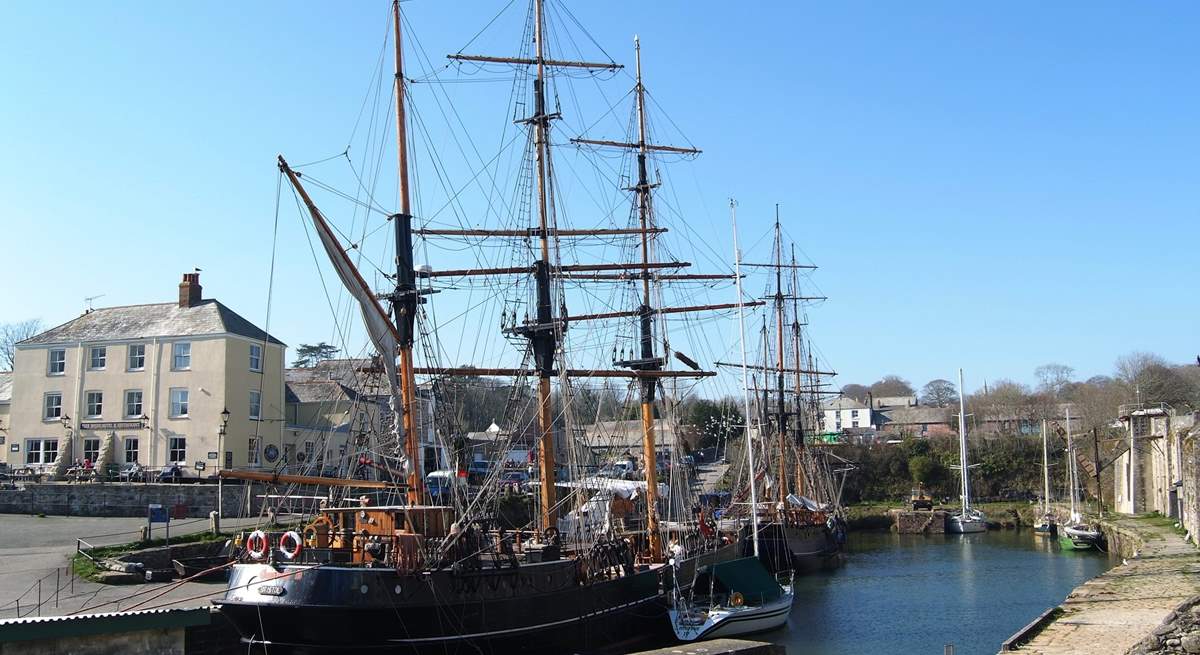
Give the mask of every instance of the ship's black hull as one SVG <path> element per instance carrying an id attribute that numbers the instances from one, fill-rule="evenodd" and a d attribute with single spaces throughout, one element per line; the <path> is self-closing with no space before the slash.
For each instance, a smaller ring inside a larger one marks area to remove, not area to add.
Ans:
<path id="1" fill-rule="evenodd" d="M 843 544 L 836 531 L 827 525 L 788 525 L 772 522 L 759 527 L 759 558 L 772 572 L 791 571 L 801 574 L 836 569 L 845 563 Z M 747 542 L 745 554 L 750 556 L 753 547 Z"/>
<path id="2" fill-rule="evenodd" d="M 578 583 L 577 562 L 570 560 L 524 565 L 516 569 L 488 569 L 465 573 L 444 570 L 401 575 L 389 569 L 348 567 L 272 567 L 264 565 L 240 565 L 232 571 L 228 595 L 215 604 L 233 622 L 245 641 L 292 653 L 367 652 L 420 653 L 552 653 L 598 651 L 634 636 L 660 641 L 669 635 L 665 599 L 673 577 L 690 581 L 692 566 L 737 556 L 732 546 L 685 562 L 677 572 L 667 565 L 644 569 L 612 579 Z"/>

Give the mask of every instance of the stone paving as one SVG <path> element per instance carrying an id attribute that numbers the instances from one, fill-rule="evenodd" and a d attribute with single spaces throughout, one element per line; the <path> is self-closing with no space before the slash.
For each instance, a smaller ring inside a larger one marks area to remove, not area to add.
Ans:
<path id="1" fill-rule="evenodd" d="M 1127 557 L 1122 564 L 1076 588 L 1061 606 L 1063 614 L 1020 648 L 1020 652 L 1050 655 L 1123 655 L 1157 627 L 1177 606 L 1200 593 L 1200 553 L 1169 527 L 1154 524 L 1150 519 L 1130 518 L 1110 520 L 1121 532 L 1138 534 L 1143 543 L 1137 557 Z"/>

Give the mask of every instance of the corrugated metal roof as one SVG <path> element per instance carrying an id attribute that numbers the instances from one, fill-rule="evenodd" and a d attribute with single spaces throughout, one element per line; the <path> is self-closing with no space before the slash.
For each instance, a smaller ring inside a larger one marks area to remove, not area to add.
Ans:
<path id="1" fill-rule="evenodd" d="M 168 628 L 181 628 L 199 625 L 208 625 L 211 621 L 211 608 L 204 606 L 191 608 L 175 608 L 62 616 L 34 617 L 0 620 L 0 642 L 55 639 Z"/>
<path id="2" fill-rule="evenodd" d="M 208 299 L 190 307 L 180 307 L 177 302 L 113 307 L 97 309 L 21 342 L 20 345 L 39 345 L 63 343 L 107 341 L 159 337 L 196 336 L 229 333 L 257 340 L 265 339 L 278 345 L 282 343 L 216 300 Z"/>

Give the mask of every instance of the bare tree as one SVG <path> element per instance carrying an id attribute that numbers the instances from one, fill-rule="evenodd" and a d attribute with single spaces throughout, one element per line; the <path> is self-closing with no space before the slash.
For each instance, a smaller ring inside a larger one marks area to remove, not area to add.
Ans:
<path id="1" fill-rule="evenodd" d="M 957 388 L 955 384 L 945 379 L 936 379 L 929 382 L 923 387 L 920 398 L 922 404 L 937 407 L 946 407 L 957 399 Z"/>
<path id="2" fill-rule="evenodd" d="M 884 377 L 870 386 L 869 390 L 873 396 L 877 397 L 900 396 L 915 395 L 915 391 L 912 386 L 908 381 L 897 375 L 891 374 Z"/>
<path id="3" fill-rule="evenodd" d="M 868 397 L 869 389 L 865 385 L 853 384 L 845 384 L 841 389 L 843 396 L 866 403 Z"/>
<path id="4" fill-rule="evenodd" d="M 1058 397 L 1063 393 L 1065 387 L 1070 384 L 1074 373 L 1074 369 L 1066 365 L 1054 363 L 1049 363 L 1036 368 L 1034 372 L 1039 381 L 1039 391 L 1048 392 Z"/>
<path id="5" fill-rule="evenodd" d="M 16 344 L 34 336 L 42 331 L 42 322 L 37 319 L 30 319 L 24 321 L 0 325 L 0 370 L 12 370 L 14 362 Z"/>

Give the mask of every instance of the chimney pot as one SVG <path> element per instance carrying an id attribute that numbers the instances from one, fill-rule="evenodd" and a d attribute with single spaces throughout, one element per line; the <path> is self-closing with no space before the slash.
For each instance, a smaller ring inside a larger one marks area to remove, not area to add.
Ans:
<path id="1" fill-rule="evenodd" d="M 180 308 L 187 308 L 195 306 L 200 303 L 202 295 L 202 289 L 199 279 L 199 273 L 183 273 L 183 279 L 179 286 L 179 298 L 178 303 Z"/>

